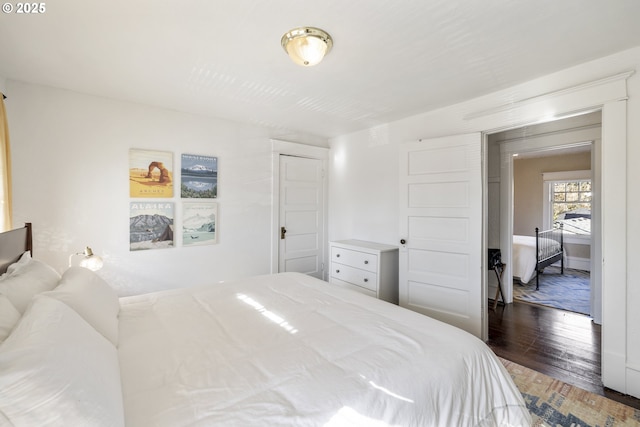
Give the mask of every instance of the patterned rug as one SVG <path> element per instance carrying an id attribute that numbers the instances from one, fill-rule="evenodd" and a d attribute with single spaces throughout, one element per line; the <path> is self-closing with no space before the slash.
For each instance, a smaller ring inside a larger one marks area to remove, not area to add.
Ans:
<path id="1" fill-rule="evenodd" d="M 522 284 L 519 280 L 514 278 L 513 285 L 513 295 L 515 299 L 526 302 L 543 305 L 588 315 L 590 314 L 590 283 L 589 272 L 585 271 L 565 268 L 562 276 L 559 267 L 549 266 L 544 271 L 539 277 L 540 281 L 539 290 L 536 291 L 535 275 L 527 284 Z"/>
<path id="2" fill-rule="evenodd" d="M 533 422 L 532 426 L 559 427 L 600 427 L 609 426 L 613 427 L 640 426 L 640 410 L 636 409 L 570 385 L 510 361 L 500 358 L 501 361 L 507 369 L 521 393 L 532 416 Z"/>

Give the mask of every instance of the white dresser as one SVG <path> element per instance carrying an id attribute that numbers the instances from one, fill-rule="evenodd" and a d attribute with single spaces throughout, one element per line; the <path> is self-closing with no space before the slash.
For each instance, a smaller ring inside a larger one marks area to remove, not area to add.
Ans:
<path id="1" fill-rule="evenodd" d="M 330 283 L 340 285 L 392 303 L 398 304 L 398 247 L 384 244 L 359 240 L 330 241 L 330 254 L 331 258 L 330 275 Z"/>

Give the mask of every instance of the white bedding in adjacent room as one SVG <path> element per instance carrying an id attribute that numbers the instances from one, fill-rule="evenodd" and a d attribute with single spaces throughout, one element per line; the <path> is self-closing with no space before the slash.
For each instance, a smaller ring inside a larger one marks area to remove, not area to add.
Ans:
<path id="1" fill-rule="evenodd" d="M 528 283 L 534 275 L 537 262 L 536 247 L 535 237 L 529 236 L 513 235 L 513 241 L 512 256 L 513 260 L 512 265 L 512 276 L 519 278 L 522 283 Z"/>
<path id="2" fill-rule="evenodd" d="M 126 425 L 131 426 L 338 426 L 347 425 L 390 426 L 529 426 L 530 418 L 521 396 L 502 364 L 484 343 L 464 331 L 382 301 L 334 286 L 302 274 L 285 273 L 250 278 L 243 281 L 169 291 L 120 299 L 118 350 Z"/>
<path id="3" fill-rule="evenodd" d="M 519 278 L 522 283 L 526 284 L 535 276 L 538 254 L 536 254 L 536 237 L 530 236 L 514 235 L 513 239 L 512 256 L 513 260 L 512 269 L 512 276 Z M 546 247 L 552 250 L 559 250 L 560 245 L 556 240 L 542 238 Z"/>

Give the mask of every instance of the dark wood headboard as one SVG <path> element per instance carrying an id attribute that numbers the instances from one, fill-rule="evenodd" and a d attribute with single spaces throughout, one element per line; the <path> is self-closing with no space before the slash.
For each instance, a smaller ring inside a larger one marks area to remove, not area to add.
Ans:
<path id="1" fill-rule="evenodd" d="M 7 269 L 9 265 L 17 261 L 24 252 L 28 251 L 32 251 L 32 230 L 31 223 L 25 223 L 24 227 L 1 233 L 0 234 L 0 274 L 4 273 Z"/>

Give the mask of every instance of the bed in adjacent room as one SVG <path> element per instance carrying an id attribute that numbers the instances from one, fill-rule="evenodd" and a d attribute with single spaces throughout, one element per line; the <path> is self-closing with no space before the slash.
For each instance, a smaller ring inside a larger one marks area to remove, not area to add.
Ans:
<path id="1" fill-rule="evenodd" d="M 517 278 L 525 285 L 534 277 L 536 278 L 536 291 L 539 287 L 539 274 L 543 272 L 544 268 L 557 262 L 561 262 L 561 274 L 564 274 L 564 257 L 563 230 L 562 225 L 558 228 L 542 231 L 536 228 L 534 236 L 513 235 L 512 258 L 512 276 Z"/>
<path id="2" fill-rule="evenodd" d="M 531 419 L 520 394 L 503 365 L 484 343 L 462 330 L 392 304 L 297 273 L 258 276 L 232 282 L 194 287 L 181 283 L 173 290 L 120 298 L 98 274 L 75 266 L 60 274 L 25 253 L 10 257 L 7 274 L 0 279 L 0 308 L 13 307 L 13 325 L 0 310 L 0 342 L 0 425 L 13 425 L 240 426 L 528 426 Z"/>

